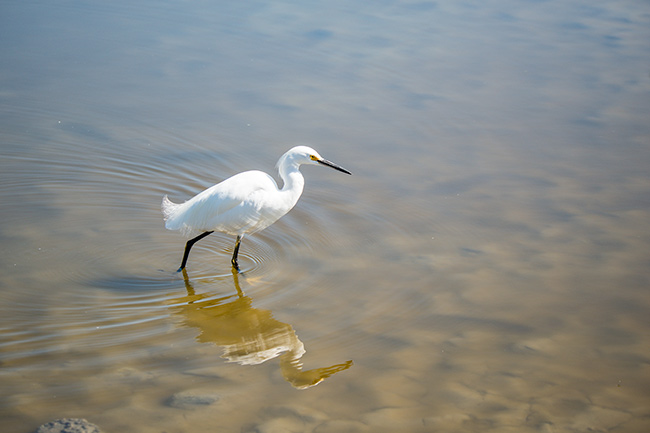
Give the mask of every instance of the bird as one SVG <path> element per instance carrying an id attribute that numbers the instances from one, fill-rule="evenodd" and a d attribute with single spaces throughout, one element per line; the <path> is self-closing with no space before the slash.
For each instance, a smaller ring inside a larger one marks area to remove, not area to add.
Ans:
<path id="1" fill-rule="evenodd" d="M 296 204 L 304 190 L 304 178 L 299 169 L 302 164 L 323 165 L 352 176 L 350 171 L 322 157 L 313 148 L 306 146 L 295 146 L 280 157 L 276 165 L 284 186 L 280 189 L 272 176 L 264 172 L 256 170 L 242 172 L 206 189 L 183 203 L 173 203 L 166 194 L 162 200 L 161 208 L 166 229 L 179 231 L 188 239 L 178 273 L 186 267 L 190 251 L 195 243 L 216 231 L 222 232 L 236 237 L 231 264 L 239 273 L 238 256 L 241 241 L 244 236 L 258 232 L 268 227 L 290 211 Z"/>

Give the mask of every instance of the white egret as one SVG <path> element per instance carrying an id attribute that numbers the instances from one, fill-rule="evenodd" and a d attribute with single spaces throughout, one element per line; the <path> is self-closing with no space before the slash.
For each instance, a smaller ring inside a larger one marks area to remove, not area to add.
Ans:
<path id="1" fill-rule="evenodd" d="M 278 161 L 277 167 L 284 186 L 280 189 L 273 178 L 264 172 L 255 170 L 239 173 L 205 190 L 182 204 L 175 204 L 165 195 L 162 201 L 162 210 L 166 228 L 170 230 L 180 230 L 183 235 L 190 238 L 187 242 L 179 271 L 185 268 L 191 247 L 197 242 L 215 231 L 223 232 L 237 237 L 231 262 L 233 267 L 239 271 L 237 259 L 240 243 L 244 235 L 260 231 L 274 223 L 292 209 L 301 195 L 304 187 L 304 179 L 299 169 L 300 164 L 322 164 L 347 174 L 353 174 L 347 170 L 323 158 L 312 148 L 305 146 L 297 146 L 286 152 Z"/>

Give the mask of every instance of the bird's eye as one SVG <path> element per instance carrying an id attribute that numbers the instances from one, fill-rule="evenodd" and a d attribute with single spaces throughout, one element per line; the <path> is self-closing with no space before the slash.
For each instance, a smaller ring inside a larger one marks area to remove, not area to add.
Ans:
<path id="1" fill-rule="evenodd" d="M 310 159 L 314 161 L 318 161 L 319 157 L 318 159 L 315 155 L 310 155 Z"/>

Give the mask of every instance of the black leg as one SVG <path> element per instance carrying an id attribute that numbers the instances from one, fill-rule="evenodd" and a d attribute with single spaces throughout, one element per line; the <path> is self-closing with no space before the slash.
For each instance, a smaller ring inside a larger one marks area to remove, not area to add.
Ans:
<path id="1" fill-rule="evenodd" d="M 240 271 L 237 259 L 239 249 L 241 240 L 241 236 L 238 235 L 236 241 L 233 254 L 231 261 L 232 266 L 239 272 Z"/>
<path id="2" fill-rule="evenodd" d="M 214 232 L 212 231 L 207 231 L 188 241 L 187 241 L 181 265 L 177 272 L 179 272 L 185 268 L 189 255 L 189 253 L 193 245 L 200 240 Z"/>

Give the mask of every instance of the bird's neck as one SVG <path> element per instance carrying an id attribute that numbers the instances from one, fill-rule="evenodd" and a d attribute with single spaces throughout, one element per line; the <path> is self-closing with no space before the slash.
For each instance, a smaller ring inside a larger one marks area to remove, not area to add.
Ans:
<path id="1" fill-rule="evenodd" d="M 300 172 L 298 166 L 291 166 L 279 171 L 283 182 L 283 186 L 280 192 L 285 198 L 292 208 L 295 205 L 302 193 L 304 188 L 304 178 Z"/>

